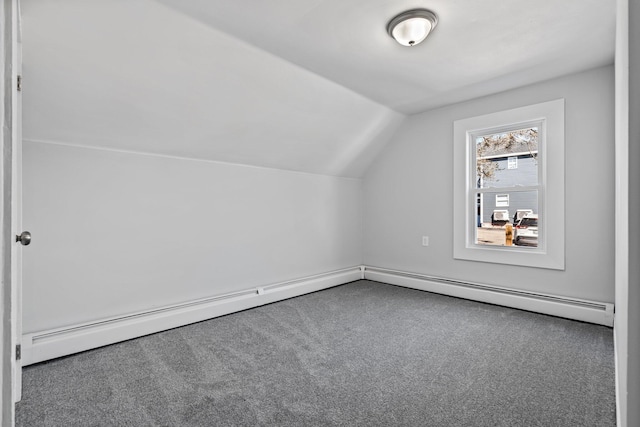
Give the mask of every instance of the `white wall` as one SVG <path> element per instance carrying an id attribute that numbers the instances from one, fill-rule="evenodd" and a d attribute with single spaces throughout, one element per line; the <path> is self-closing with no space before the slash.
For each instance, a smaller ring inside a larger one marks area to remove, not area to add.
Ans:
<path id="1" fill-rule="evenodd" d="M 409 117 L 391 142 L 372 165 L 365 176 L 363 186 L 364 212 L 364 261 L 367 265 L 565 296 L 607 302 L 614 301 L 614 82 L 613 67 L 609 66 L 427 112 Z M 466 261 L 453 259 L 452 236 L 452 213 L 453 121 L 460 119 L 551 100 L 565 97 L 566 201 L 566 271 L 559 271 Z M 430 246 L 423 247 L 420 240 L 423 235 L 430 236 Z"/>
<path id="2" fill-rule="evenodd" d="M 24 82 L 24 135 L 27 139 L 60 142 L 243 164 L 347 177 L 361 177 L 378 150 L 386 143 L 403 116 L 349 89 L 188 16 L 153 0 L 94 0 L 89 2 L 59 1 L 24 1 Z M 206 2 L 208 8 L 217 12 L 225 7 L 220 2 Z"/>
<path id="3" fill-rule="evenodd" d="M 24 227 L 33 233 L 33 242 L 24 255 L 24 334 L 91 321 L 332 271 L 361 264 L 361 180 L 254 167 L 24 141 Z"/>

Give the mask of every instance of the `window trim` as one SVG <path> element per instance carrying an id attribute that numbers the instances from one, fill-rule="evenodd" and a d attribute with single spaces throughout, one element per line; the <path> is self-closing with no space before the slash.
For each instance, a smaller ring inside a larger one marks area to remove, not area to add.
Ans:
<path id="1" fill-rule="evenodd" d="M 454 154 L 453 159 L 454 207 L 453 246 L 455 259 L 564 270 L 565 266 L 565 208 L 564 204 L 565 184 L 564 119 L 565 102 L 563 98 L 551 101 L 454 121 Z M 472 136 L 489 129 L 510 128 L 515 125 L 532 122 L 542 122 L 544 138 L 539 142 L 538 154 L 540 163 L 539 174 L 540 189 L 538 194 L 539 206 L 539 215 L 543 225 L 541 229 L 541 246 L 535 249 L 531 248 L 505 247 L 475 244 L 475 229 L 477 222 L 471 200 L 475 201 L 476 196 L 471 197 L 471 192 L 475 192 L 475 164 L 473 164 L 475 144 Z"/>

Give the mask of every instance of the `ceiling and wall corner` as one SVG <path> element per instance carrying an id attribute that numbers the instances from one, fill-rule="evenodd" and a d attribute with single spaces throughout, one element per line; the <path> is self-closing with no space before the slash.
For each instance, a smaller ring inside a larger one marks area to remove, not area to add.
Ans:
<path id="1" fill-rule="evenodd" d="M 380 0 L 339 2 L 326 0 L 269 2 L 218 0 L 214 3 L 202 0 L 60 1 L 23 0 L 24 28 L 24 139 L 211 160 L 338 176 L 361 177 L 371 161 L 388 142 L 407 115 L 612 63 L 615 20 L 615 9 L 609 0 L 538 1 L 534 6 L 523 0 L 482 2 L 431 0 L 422 5 L 438 13 L 439 25 L 423 44 L 410 48 L 399 46 L 386 32 L 387 21 L 401 11 L 416 7 L 415 2 Z"/>
<path id="2" fill-rule="evenodd" d="M 55 142 L 243 164 L 337 176 L 359 177 L 373 156 L 403 119 L 402 115 L 342 86 L 153 1 L 43 2 L 26 0 L 24 4 L 25 45 L 24 54 L 24 75 L 29 82 L 24 91 L 24 140 Z"/>
<path id="3" fill-rule="evenodd" d="M 214 8 L 208 0 L 157 0 L 212 27 L 226 32 L 405 114 L 414 114 L 430 109 L 613 63 L 615 18 L 615 6 L 612 0 L 563 1 L 541 0 L 534 3 L 523 0 L 508 1 L 428 0 L 423 1 L 359 0 L 341 1 L 329 0 L 300 1 L 294 0 L 280 0 L 275 4 L 258 0 L 238 2 L 225 0 L 215 2 Z M 438 18 L 438 26 L 421 45 L 410 48 L 400 47 L 386 32 L 386 25 L 396 14 L 418 7 L 434 11 Z"/>

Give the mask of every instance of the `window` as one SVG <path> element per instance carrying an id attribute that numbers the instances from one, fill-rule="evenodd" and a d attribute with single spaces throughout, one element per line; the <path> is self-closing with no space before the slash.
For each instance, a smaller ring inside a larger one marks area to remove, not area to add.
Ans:
<path id="1" fill-rule="evenodd" d="M 520 123 L 498 129 L 483 129 L 478 132 L 471 132 L 469 137 L 471 146 L 475 142 L 472 162 L 475 166 L 476 180 L 477 184 L 475 191 L 480 202 L 478 227 L 475 231 L 475 244 L 483 245 L 506 246 L 506 224 L 516 225 L 518 219 L 518 212 L 538 213 L 538 195 L 540 191 L 540 179 L 538 155 L 539 136 L 542 122 L 536 121 L 525 124 Z M 538 247 L 537 242 L 528 241 L 528 247 Z M 521 165 L 519 169 L 515 167 L 518 158 L 521 158 Z M 519 246 L 520 238 L 511 242 Z"/>
<path id="2" fill-rule="evenodd" d="M 509 194 L 497 194 L 495 197 L 495 206 L 498 207 L 509 207 Z M 478 200 L 479 198 L 480 202 L 482 204 L 483 194 L 479 194 Z"/>
<path id="3" fill-rule="evenodd" d="M 543 103 L 456 121 L 454 127 L 454 258 L 459 259 L 558 269 L 564 269 L 564 99 Z M 535 218 L 537 227 L 514 227 L 526 217 Z M 513 229 L 512 240 L 507 240 L 507 233 Z"/>

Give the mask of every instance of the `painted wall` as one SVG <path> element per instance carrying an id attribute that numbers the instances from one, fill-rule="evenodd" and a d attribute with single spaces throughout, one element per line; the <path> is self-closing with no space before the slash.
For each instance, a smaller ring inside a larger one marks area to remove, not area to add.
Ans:
<path id="1" fill-rule="evenodd" d="M 614 78 L 613 67 L 609 66 L 430 111 L 409 117 L 391 142 L 377 158 L 365 176 L 363 185 L 364 227 L 364 261 L 367 265 L 572 297 L 608 302 L 614 301 Z M 453 259 L 452 182 L 453 124 L 456 120 L 551 100 L 566 99 L 565 147 L 566 151 L 566 271 L 560 271 L 457 260 Z M 430 247 L 421 246 L 422 235 L 430 236 Z"/>
<path id="2" fill-rule="evenodd" d="M 361 177 L 376 154 L 390 138 L 403 116 L 349 89 L 223 32 L 153 0 L 110 1 L 22 1 L 24 57 L 24 104 L 24 137 L 29 139 L 153 153 L 347 177 Z M 221 13 L 225 6 L 219 2 L 204 2 L 210 10 Z"/>
<path id="3" fill-rule="evenodd" d="M 24 141 L 24 227 L 33 233 L 33 242 L 24 256 L 24 334 L 81 323 L 308 276 L 361 264 L 361 180 L 228 164 Z"/>

